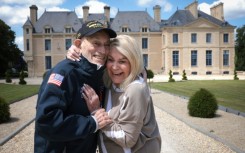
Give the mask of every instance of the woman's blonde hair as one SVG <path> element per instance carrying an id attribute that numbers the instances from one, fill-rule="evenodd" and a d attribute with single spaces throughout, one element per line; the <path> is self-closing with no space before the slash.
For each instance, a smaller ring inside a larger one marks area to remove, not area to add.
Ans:
<path id="1" fill-rule="evenodd" d="M 138 45 L 135 39 L 127 35 L 119 35 L 115 38 L 111 39 L 110 44 L 110 48 L 116 48 L 118 52 L 119 52 L 127 58 L 129 62 L 131 67 L 131 71 L 128 77 L 124 80 L 122 84 L 120 84 L 120 88 L 123 89 L 129 85 L 132 81 L 134 81 L 143 70 L 143 59 L 140 47 Z M 104 74 L 104 82 L 106 87 L 110 87 L 112 83 L 112 80 L 109 78 L 107 70 Z"/>

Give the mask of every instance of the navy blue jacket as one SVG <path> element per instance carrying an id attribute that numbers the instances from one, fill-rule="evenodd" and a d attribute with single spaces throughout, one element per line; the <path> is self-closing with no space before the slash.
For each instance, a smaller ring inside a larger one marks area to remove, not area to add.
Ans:
<path id="1" fill-rule="evenodd" d="M 92 117 L 87 107 L 86 103 L 81 94 L 84 83 L 90 85 L 100 97 L 101 101 L 104 94 L 105 89 L 103 85 L 102 78 L 104 67 L 97 70 L 97 65 L 91 63 L 82 57 L 81 61 L 75 62 L 67 59 L 60 62 L 52 69 L 48 73 L 43 81 L 39 91 L 37 103 L 37 108 L 35 124 L 34 151 L 36 153 L 63 153 L 64 148 L 67 153 L 95 153 L 97 145 L 97 140 L 96 123 Z"/>

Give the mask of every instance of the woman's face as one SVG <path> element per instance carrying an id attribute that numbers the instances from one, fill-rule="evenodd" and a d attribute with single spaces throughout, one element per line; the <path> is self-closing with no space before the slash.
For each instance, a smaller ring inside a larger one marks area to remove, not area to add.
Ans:
<path id="1" fill-rule="evenodd" d="M 129 75 L 131 71 L 131 66 L 127 58 L 123 55 L 114 47 L 112 47 L 108 55 L 107 63 L 106 65 L 109 76 L 114 84 L 117 86 L 119 86 Z"/>

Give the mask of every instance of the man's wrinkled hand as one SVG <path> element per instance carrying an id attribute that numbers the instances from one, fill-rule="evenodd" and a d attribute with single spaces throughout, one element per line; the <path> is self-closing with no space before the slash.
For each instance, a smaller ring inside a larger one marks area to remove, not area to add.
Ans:
<path id="1" fill-rule="evenodd" d="M 98 123 L 98 129 L 100 129 L 107 125 L 108 124 L 112 123 L 112 121 L 110 117 L 109 118 L 107 111 L 106 113 L 104 108 L 103 110 L 102 108 L 98 110 L 97 110 L 94 115 L 94 116 L 96 119 Z"/>

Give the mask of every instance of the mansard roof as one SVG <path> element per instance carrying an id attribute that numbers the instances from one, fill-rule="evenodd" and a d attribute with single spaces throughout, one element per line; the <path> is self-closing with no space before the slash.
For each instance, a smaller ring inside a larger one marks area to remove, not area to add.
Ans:
<path id="1" fill-rule="evenodd" d="M 184 26 L 193 22 L 201 18 L 203 18 L 215 24 L 223 27 L 226 26 L 233 26 L 228 23 L 229 22 L 219 20 L 214 17 L 203 12 L 199 10 L 198 11 L 198 17 L 197 19 L 193 16 L 189 10 L 177 10 L 169 19 L 161 23 L 161 27 L 171 27 Z"/>
<path id="2" fill-rule="evenodd" d="M 52 32 L 55 33 L 63 33 L 64 31 L 65 26 L 71 26 L 75 32 L 79 30 L 79 27 L 80 29 L 82 25 L 81 22 L 77 16 L 75 12 L 71 11 L 72 12 L 48 12 L 46 10 L 38 20 L 34 26 L 36 34 L 37 33 L 42 33 L 45 26 L 49 26 L 52 28 Z"/>
<path id="3" fill-rule="evenodd" d="M 141 29 L 141 27 L 148 27 L 150 32 L 159 31 L 160 31 L 160 25 L 156 22 L 154 20 L 146 11 L 118 11 L 117 15 L 116 15 L 111 24 L 111 28 L 118 32 L 120 31 L 122 27 L 126 26 L 129 30 L 129 32 L 139 32 Z"/>
<path id="4" fill-rule="evenodd" d="M 172 27 L 185 26 L 201 18 L 205 19 L 219 26 L 224 27 L 234 27 L 227 22 L 219 20 L 214 17 L 203 12 L 198 9 L 198 17 L 197 19 L 193 16 L 189 10 L 177 10 L 169 19 L 163 20 L 159 23 L 152 18 L 147 11 L 118 11 L 115 17 L 110 19 L 109 26 L 117 32 L 121 31 L 122 27 L 127 27 L 130 32 L 140 32 L 142 27 L 147 27 L 150 32 L 160 32 L 162 27 Z M 36 25 L 32 25 L 29 17 L 23 26 L 29 25 L 33 26 L 36 33 L 42 33 L 44 28 L 48 26 L 52 29 L 52 33 L 63 33 L 66 26 L 72 26 L 73 32 L 77 32 L 81 27 L 83 22 L 83 18 L 78 18 L 77 14 L 74 11 L 60 12 L 45 11 L 35 24 Z M 95 14 L 89 14 L 86 20 L 97 20 L 103 23 L 106 23 L 106 16 L 102 13 Z"/>
<path id="5" fill-rule="evenodd" d="M 220 26 L 225 27 L 225 26 L 230 27 L 235 27 L 233 26 L 226 21 L 222 21 L 216 18 L 201 11 L 198 11 L 198 17 L 207 19 L 209 21 Z"/>

